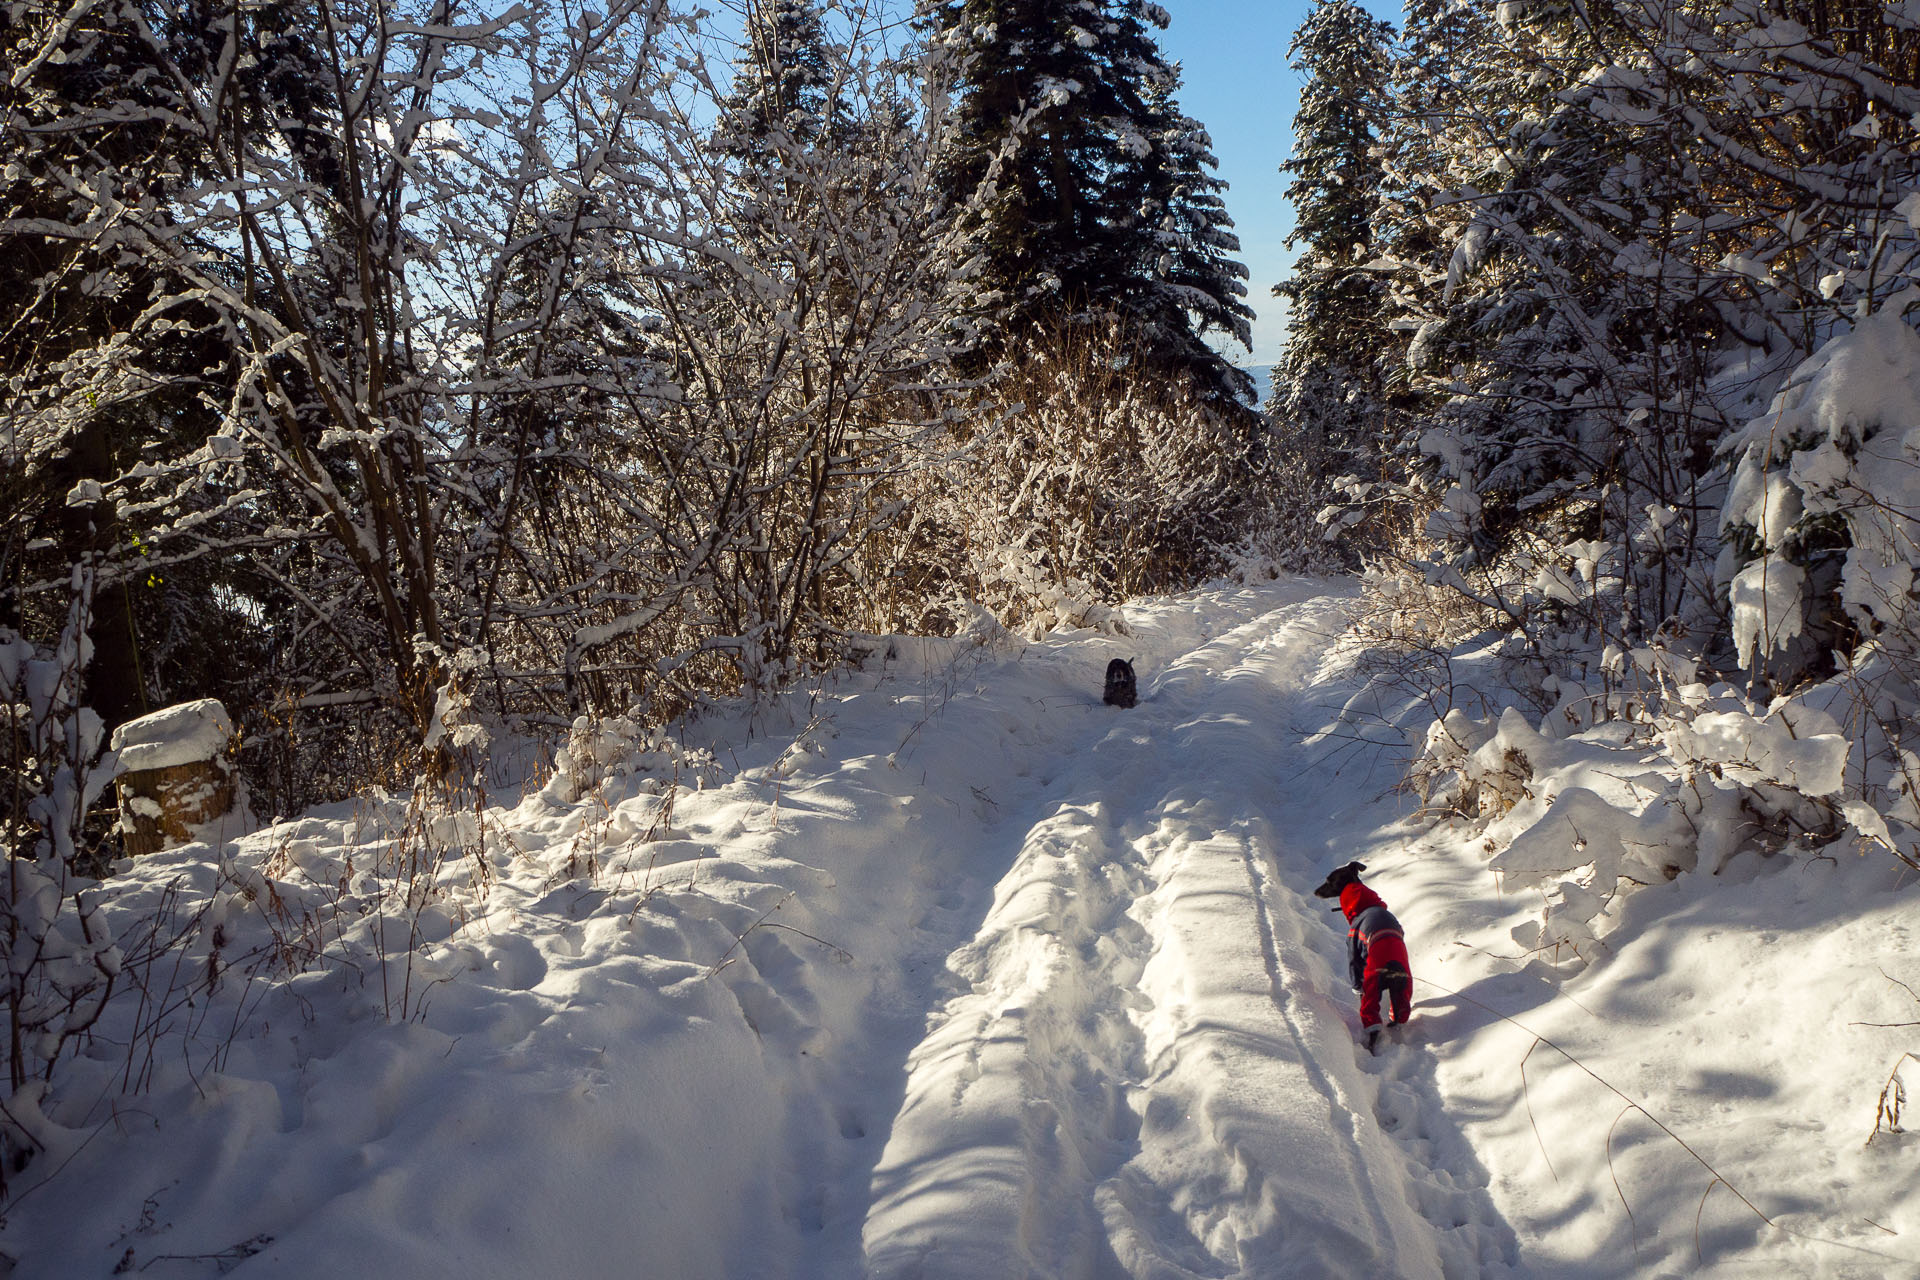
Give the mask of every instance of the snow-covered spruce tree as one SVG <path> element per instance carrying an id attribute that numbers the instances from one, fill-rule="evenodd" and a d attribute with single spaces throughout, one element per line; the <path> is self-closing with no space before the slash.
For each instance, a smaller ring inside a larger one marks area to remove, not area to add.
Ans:
<path id="1" fill-rule="evenodd" d="M 1858 834 L 1912 861 L 1920 849 L 1920 760 L 1906 728 L 1920 704 L 1911 614 L 1920 460 L 1911 440 L 1920 352 L 1907 312 L 1915 292 L 1914 30 L 1879 7 L 1690 9 L 1637 4 L 1571 12 L 1552 6 L 1503 6 L 1499 24 L 1418 83 L 1456 126 L 1455 143 L 1396 153 L 1433 199 L 1407 219 L 1448 269 L 1438 290 L 1397 289 L 1394 301 L 1424 326 L 1413 348 L 1429 394 L 1420 441 L 1458 487 L 1432 532 L 1454 537 L 1453 564 L 1426 566 L 1514 633 L 1548 715 L 1536 728 L 1512 709 L 1495 725 L 1455 712 L 1429 736 L 1429 758 L 1452 757 L 1483 814 L 1514 806 L 1487 831 L 1510 885 L 1576 874 L 1552 893 L 1536 946 L 1577 942 L 1618 879 L 1621 850 L 1663 850 L 1661 872 L 1720 865 L 1738 847 L 1803 848 Z M 1608 790 L 1636 752 L 1660 765 L 1666 794 Z M 1571 736 L 1608 765 L 1576 783 L 1548 741 Z M 1499 464 L 1531 452 L 1535 477 Z M 1740 666 L 1757 679 L 1713 684 Z M 1800 364 L 1762 412 L 1783 372 Z"/>
<path id="2" fill-rule="evenodd" d="M 1730 421 L 1706 385 L 1734 345 L 1726 323 L 1737 309 L 1713 263 L 1730 247 L 1718 221 L 1702 219 L 1683 106 L 1689 85 L 1654 86 L 1627 8 L 1580 16 L 1545 6 L 1504 10 L 1495 24 L 1446 8 L 1410 10 L 1409 59 L 1399 72 L 1400 113 L 1389 139 L 1383 265 L 1392 268 L 1387 325 L 1414 333 L 1396 437 L 1406 472 L 1441 499 L 1425 531 L 1447 550 L 1451 573 L 1480 573 L 1483 598 L 1497 577 L 1517 578 L 1496 608 L 1550 649 L 1711 629 L 1714 605 L 1700 550 L 1713 539 L 1702 475 Z M 1567 589 L 1557 575 L 1598 546 L 1608 547 L 1607 590 Z"/>
<path id="3" fill-rule="evenodd" d="M 1718 586 L 1727 596 L 1739 665 L 1779 689 L 1827 674 L 1862 646 L 1915 680 L 1901 565 L 1913 557 L 1904 530 L 1911 503 L 1905 471 L 1920 460 L 1901 456 L 1913 339 L 1899 318 L 1916 301 L 1920 168 L 1914 112 L 1920 105 L 1920 30 L 1869 5 L 1785 11 L 1750 3 L 1739 8 L 1751 23 L 1731 30 L 1696 19 L 1677 41 L 1691 56 L 1683 69 L 1670 56 L 1655 64 L 1663 78 L 1688 74 L 1712 89 L 1685 104 L 1693 161 L 1714 187 L 1743 190 L 1735 246 L 1719 265 L 1745 303 L 1752 343 L 1768 352 L 1768 373 L 1804 359 L 1765 413 L 1757 412 L 1770 383 L 1758 380 L 1741 405 L 1754 420 L 1722 448 L 1735 470 L 1722 515 Z M 1758 127 L 1765 119 L 1791 119 L 1792 129 Z"/>
<path id="4" fill-rule="evenodd" d="M 1435 339 L 1446 311 L 1440 292 L 1454 248 L 1468 230 L 1472 210 L 1463 195 L 1480 190 L 1491 168 L 1476 143 L 1475 119 L 1511 117 L 1509 95 L 1499 88 L 1505 79 L 1489 55 L 1496 27 L 1487 6 L 1409 0 L 1401 44 L 1390 47 L 1387 83 L 1370 118 L 1364 101 L 1336 91 L 1303 103 L 1308 119 L 1324 118 L 1331 144 L 1355 149 L 1342 163 L 1358 163 L 1372 186 L 1364 199 L 1334 174 L 1300 174 L 1298 182 L 1336 182 L 1326 191 L 1301 190 L 1297 200 L 1326 199 L 1330 232 L 1346 219 L 1367 218 L 1369 256 L 1346 268 L 1365 267 L 1365 277 L 1329 276 L 1356 290 L 1367 280 L 1380 285 L 1368 311 L 1333 318 L 1386 359 L 1375 362 L 1380 397 L 1371 407 L 1378 415 L 1375 474 L 1341 486 L 1345 504 L 1320 511 L 1335 539 L 1348 529 L 1362 530 L 1363 549 L 1404 549 L 1449 483 L 1421 447 L 1446 396 L 1419 371 L 1449 369 L 1435 358 Z M 1319 388 L 1309 379 L 1296 415 L 1323 412 L 1329 399 L 1345 402 L 1346 387 Z M 1329 8 L 1316 35 L 1332 35 L 1365 18 Z M 1371 127 L 1374 144 L 1362 159 L 1355 130 L 1363 122 Z M 1356 74 L 1352 92 L 1365 93 L 1368 77 Z M 1317 258 L 1309 244 L 1308 266 Z"/>
<path id="5" fill-rule="evenodd" d="M 1147 361 L 1191 378 L 1208 399 L 1230 402 L 1250 385 L 1199 339 L 1212 330 L 1243 338 L 1250 313 L 1244 303 L 1244 271 L 1229 257 L 1236 250 L 1200 132 L 1172 98 L 1178 75 L 1158 50 L 1151 31 L 1170 20 L 1162 6 L 1141 0 L 929 0 L 922 7 L 935 42 L 959 57 L 963 68 L 953 143 L 942 156 L 942 186 L 956 199 L 986 186 L 987 196 L 972 219 L 988 284 L 1002 292 L 1012 341 L 1068 320 L 1107 314 L 1122 317 L 1148 345 Z"/>
<path id="6" fill-rule="evenodd" d="M 1726 443 L 1734 469 L 1721 516 L 1726 541 L 1718 569 L 1728 592 L 1733 645 L 1759 690 L 1797 694 L 1774 701 L 1821 707 L 1848 733 L 1847 794 L 1860 798 L 1840 806 L 1851 829 L 1914 866 L 1920 859 L 1920 693 L 1920 335 L 1896 308 L 1887 308 L 1833 338 L 1791 374 L 1771 407 Z"/>
<path id="7" fill-rule="evenodd" d="M 1350 0 L 1320 0 L 1291 41 L 1291 65 L 1307 77 L 1296 116 L 1294 153 L 1281 170 L 1293 177 L 1286 193 L 1296 219 L 1287 244 L 1301 248 L 1291 276 L 1273 290 L 1289 304 L 1288 337 L 1268 407 L 1284 449 L 1324 487 L 1344 473 L 1363 481 L 1378 481 L 1385 426 L 1385 380 L 1402 340 L 1387 329 L 1381 313 L 1386 288 L 1376 263 L 1375 217 L 1384 175 L 1379 149 L 1385 121 L 1394 29 Z M 1332 494 L 1329 486 L 1299 496 L 1318 507 Z"/>
<path id="8" fill-rule="evenodd" d="M 1431 475 L 1453 494 L 1432 530 L 1482 560 L 1506 548 L 1510 536 L 1538 523 L 1519 514 L 1542 506 L 1541 495 L 1596 483 L 1582 448 L 1595 432 L 1576 407 L 1584 388 L 1610 361 L 1604 315 L 1595 316 L 1596 257 L 1601 248 L 1561 224 L 1550 193 L 1572 181 L 1590 188 L 1597 158 L 1578 114 L 1565 111 L 1557 100 L 1597 59 L 1592 41 L 1553 10 L 1523 11 L 1456 56 L 1449 78 L 1427 79 L 1424 68 L 1412 69 L 1425 108 L 1448 121 L 1450 144 L 1420 153 L 1399 152 L 1427 172 L 1412 175 L 1428 206 L 1447 210 L 1419 242 L 1448 250 L 1445 262 L 1425 264 L 1435 280 L 1414 303 L 1424 310 L 1411 355 L 1413 384 L 1435 397 L 1418 443 Z M 1432 141 L 1432 116 L 1417 125 L 1406 115 L 1415 146 Z M 1416 49 L 1425 41 L 1418 28 L 1409 31 Z"/>
<path id="9" fill-rule="evenodd" d="M 1784 688 L 1867 645 L 1900 664 L 1911 683 L 1920 649 L 1920 613 L 1915 604 L 1915 569 L 1920 566 L 1920 336 L 1896 314 L 1885 312 L 1862 320 L 1851 332 L 1835 338 L 1793 373 L 1772 406 L 1726 443 L 1735 465 L 1721 518 L 1726 541 L 1719 568 L 1730 597 L 1733 640 L 1742 667 Z"/>
<path id="10" fill-rule="evenodd" d="M 750 159 L 777 128 L 800 142 L 811 142 L 845 121 L 819 0 L 748 0 L 744 46 L 734 68 L 732 84 L 719 100 L 720 116 L 714 131 L 714 143 L 737 158 Z"/>
<path id="11" fill-rule="evenodd" d="M 1915 36 L 1881 22 L 1878 7 L 1794 12 L 1753 4 L 1738 22 L 1643 5 L 1611 9 L 1608 25 L 1588 24 L 1598 47 L 1585 71 L 1571 66 L 1548 136 L 1559 180 L 1536 201 L 1553 217 L 1542 228 L 1563 241 L 1600 248 L 1587 265 L 1578 306 L 1559 309 L 1608 336 L 1576 386 L 1553 385 L 1568 414 L 1585 414 L 1579 465 L 1603 484 L 1600 536 L 1631 554 L 1621 635 L 1686 632 L 1710 647 L 1716 622 L 1713 582 L 1701 563 L 1716 552 L 1712 451 L 1734 423 L 1757 413 L 1777 377 L 1847 324 L 1906 287 L 1913 240 L 1893 209 L 1917 181 L 1910 118 L 1920 99 L 1905 74 L 1917 56 Z"/>
<path id="12" fill-rule="evenodd" d="M 1759 303 L 1770 343 L 1785 338 L 1799 357 L 1813 353 L 1866 303 L 1872 310 L 1905 285 L 1908 236 L 1889 217 L 1920 179 L 1912 115 L 1920 103 L 1920 30 L 1910 18 L 1873 1 L 1812 5 L 1743 0 L 1716 16 L 1680 9 L 1656 29 L 1651 11 L 1638 19 L 1650 55 L 1649 75 L 1665 86 L 1686 78 L 1696 90 L 1680 100 L 1679 113 L 1692 141 L 1689 158 L 1697 164 L 1698 182 L 1744 243 L 1723 266 Z"/>
<path id="13" fill-rule="evenodd" d="M 1203 402 L 1224 406 L 1236 403 L 1248 394 L 1252 383 L 1241 370 L 1222 361 L 1204 337 L 1215 333 L 1247 349 L 1251 343 L 1252 309 L 1245 303 L 1247 268 L 1235 257 L 1241 246 L 1224 202 L 1225 182 L 1217 176 L 1211 138 L 1203 124 L 1182 111 L 1177 96 L 1181 81 L 1180 68 L 1175 64 L 1146 88 L 1151 152 L 1136 177 L 1142 186 L 1136 208 L 1143 233 L 1134 237 L 1137 261 L 1131 298 L 1117 307 L 1137 330 L 1136 341 L 1171 367 L 1185 371 L 1196 382 Z"/>

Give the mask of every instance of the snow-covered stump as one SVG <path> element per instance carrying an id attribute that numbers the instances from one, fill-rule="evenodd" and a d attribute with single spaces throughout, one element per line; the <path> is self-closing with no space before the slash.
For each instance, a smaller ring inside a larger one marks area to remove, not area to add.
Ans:
<path id="1" fill-rule="evenodd" d="M 233 736 L 232 722 L 222 704 L 212 698 L 173 706 L 122 725 L 113 734 L 111 745 L 118 758 L 117 788 L 124 852 L 135 857 L 158 852 L 170 842 L 179 843 L 193 839 L 193 828 L 226 817 L 234 811 L 237 795 L 236 772 L 227 748 Z"/>

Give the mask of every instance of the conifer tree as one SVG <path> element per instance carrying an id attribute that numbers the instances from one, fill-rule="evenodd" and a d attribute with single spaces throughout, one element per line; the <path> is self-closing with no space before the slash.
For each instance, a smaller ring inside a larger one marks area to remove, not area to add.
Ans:
<path id="1" fill-rule="evenodd" d="M 748 9 L 745 42 L 730 92 L 721 100 L 722 115 L 715 133 L 715 142 L 725 152 L 745 159 L 763 147 L 769 134 L 779 128 L 801 142 L 812 142 L 831 127 L 844 108 L 836 100 L 822 16 L 816 0 L 755 0 Z"/>
<path id="2" fill-rule="evenodd" d="M 1619 537 L 1652 506 L 1671 506 L 1680 469 L 1698 465 L 1727 424 L 1694 392 L 1716 358 L 1718 320 L 1699 268 L 1732 246 L 1704 249 L 1701 224 L 1680 212 L 1691 199 L 1674 130 L 1686 92 L 1655 100 L 1641 72 L 1609 72 L 1609 49 L 1630 42 L 1620 13 L 1598 11 L 1583 20 L 1551 9 L 1509 14 L 1501 22 L 1422 2 L 1414 7 L 1396 114 L 1404 124 L 1389 145 L 1396 173 L 1390 253 L 1403 267 L 1393 322 L 1418 334 L 1409 358 L 1408 382 L 1420 393 L 1413 468 L 1453 490 L 1443 518 L 1430 529 L 1487 556 L 1543 532 L 1552 539 Z M 1670 612 L 1674 585 L 1668 580 L 1645 606 L 1656 621 Z M 1663 545 L 1679 546 L 1690 518 L 1667 532 Z M 1632 85 L 1639 101 L 1608 101 Z"/>
<path id="3" fill-rule="evenodd" d="M 1002 292 L 1012 333 L 1111 313 L 1148 339 L 1148 358 L 1187 374 L 1215 401 L 1229 399 L 1244 383 L 1201 339 L 1211 330 L 1244 340 L 1248 318 L 1232 236 L 1202 132 L 1172 99 L 1179 73 L 1163 59 L 1152 33 L 1169 22 L 1163 7 L 1138 0 L 936 0 L 925 9 L 935 35 L 965 59 L 954 142 L 944 160 L 943 185 L 956 200 L 987 186 L 976 220 L 986 280 Z"/>
<path id="4" fill-rule="evenodd" d="M 1251 397 L 1252 382 L 1245 372 L 1226 363 L 1205 343 L 1203 335 L 1215 332 L 1249 348 L 1253 313 L 1245 302 L 1247 270 L 1234 256 L 1241 248 L 1223 199 L 1226 183 L 1217 176 L 1211 139 L 1203 124 L 1183 112 L 1176 98 L 1181 72 L 1175 65 L 1149 92 L 1152 149 L 1142 167 L 1137 300 L 1130 305 L 1149 343 L 1175 365 L 1190 372 L 1203 399 L 1221 404 Z"/>
<path id="5" fill-rule="evenodd" d="M 1371 468 L 1359 463 L 1356 454 L 1375 448 L 1382 428 L 1384 367 L 1391 346 L 1380 316 L 1386 288 L 1372 261 L 1376 245 L 1375 218 L 1385 174 L 1378 150 L 1391 65 L 1392 26 L 1374 18 L 1352 0 L 1321 0 L 1293 39 L 1291 65 L 1308 76 L 1297 115 L 1294 156 L 1282 168 L 1294 178 L 1287 191 L 1297 222 L 1287 244 L 1303 247 L 1291 277 L 1273 290 L 1291 304 L 1288 341 L 1270 407 L 1322 472 Z"/>

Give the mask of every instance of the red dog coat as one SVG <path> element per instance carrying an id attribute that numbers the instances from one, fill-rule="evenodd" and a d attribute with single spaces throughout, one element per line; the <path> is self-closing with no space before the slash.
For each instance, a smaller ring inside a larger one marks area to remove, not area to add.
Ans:
<path id="1" fill-rule="evenodd" d="M 1341 888 L 1339 900 L 1341 909 L 1349 922 L 1349 947 L 1350 979 L 1362 994 L 1360 1013 L 1363 1028 L 1370 1028 L 1380 1023 L 1380 1001 L 1383 991 L 1390 995 L 1394 1023 L 1404 1022 L 1409 1017 L 1411 1001 L 1411 966 L 1401 926 L 1378 895 L 1356 880 Z"/>

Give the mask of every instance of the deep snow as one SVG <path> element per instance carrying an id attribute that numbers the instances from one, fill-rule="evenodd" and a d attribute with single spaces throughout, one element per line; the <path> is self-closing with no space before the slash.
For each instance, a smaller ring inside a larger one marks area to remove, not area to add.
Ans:
<path id="1" fill-rule="evenodd" d="M 21 1277 L 172 1276 L 1126 1277 L 1920 1275 L 1920 1202 L 1907 1138 L 1873 1133 L 1876 1098 L 1920 1021 L 1920 949 L 1907 924 L 1914 893 L 1889 859 L 1736 856 L 1720 876 L 1694 872 L 1615 901 L 1591 964 L 1577 972 L 1522 953 L 1509 934 L 1538 913 L 1537 893 L 1502 894 L 1475 831 L 1416 821 L 1403 793 L 1405 707 L 1360 692 L 1344 633 L 1350 587 L 1299 580 L 1130 604 L 1127 636 L 1076 632 L 1015 649 L 899 639 L 860 670 L 752 717 L 709 714 L 664 742 L 578 741 L 556 777 L 462 812 L 434 815 L 383 795 L 281 823 L 219 851 L 192 845 L 125 869 L 106 912 L 120 929 L 166 905 L 194 924 L 186 963 L 149 981 L 156 1002 L 122 1001 L 42 1106 L 18 1096 L 13 1118 L 46 1148 L 12 1181 L 0 1245 Z M 1307 893 L 1328 868 L 1356 857 L 1408 928 L 1418 977 L 1415 1023 L 1376 1059 L 1358 1049 L 1337 918 Z M 1135 660 L 1143 701 L 1128 712 L 1098 703 L 1110 657 Z"/>

